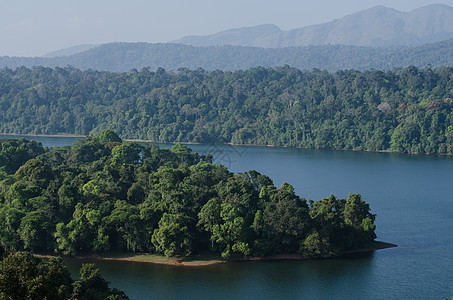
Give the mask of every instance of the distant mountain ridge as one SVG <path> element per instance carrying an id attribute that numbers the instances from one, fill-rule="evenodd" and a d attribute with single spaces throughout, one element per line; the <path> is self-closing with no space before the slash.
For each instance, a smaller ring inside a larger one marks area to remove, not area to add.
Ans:
<path id="1" fill-rule="evenodd" d="M 86 44 L 82 45 L 78 45 L 66 48 L 59 50 L 53 51 L 42 56 L 42 57 L 49 58 L 59 57 L 64 56 L 68 56 L 79 53 L 83 52 L 96 47 L 100 45 L 98 44 Z"/>
<path id="2" fill-rule="evenodd" d="M 421 68 L 428 66 L 453 66 L 453 38 L 445 41 L 414 47 L 385 48 L 333 45 L 297 47 L 291 47 L 275 49 L 235 46 L 201 47 L 179 44 L 119 43 L 105 44 L 73 55 L 50 58 L 34 57 L 0 57 L 0 68 L 9 68 L 41 66 L 50 67 L 65 67 L 69 65 L 83 70 L 90 69 L 104 71 L 122 72 L 149 67 L 152 71 L 160 67 L 175 71 L 180 68 L 196 69 L 200 67 L 206 70 L 218 70 L 231 71 L 260 66 L 270 67 L 288 65 L 300 69 L 323 69 L 333 72 L 346 69 L 366 70 L 373 69 L 390 70 L 396 68 L 403 68 L 412 65 Z"/>
<path id="3" fill-rule="evenodd" d="M 199 47 L 218 46 L 229 45 L 240 46 L 267 47 L 260 45 L 269 43 L 270 44 L 274 42 L 275 38 L 282 34 L 283 32 L 279 27 L 273 24 L 265 24 L 263 25 L 251 26 L 226 30 L 218 33 L 206 36 L 186 36 L 173 42 L 176 43 L 186 44 Z"/>
<path id="4" fill-rule="evenodd" d="M 351 14 L 335 20 L 325 23 L 284 31 L 274 25 L 262 25 L 233 29 L 205 36 L 189 36 L 176 40 L 175 43 L 181 43 L 196 46 L 217 46 L 226 45 L 274 48 L 293 47 L 315 45 L 347 45 L 376 47 L 403 46 L 415 46 L 453 38 L 453 7 L 442 4 L 433 4 L 407 12 L 403 12 L 382 6 L 378 6 Z"/>

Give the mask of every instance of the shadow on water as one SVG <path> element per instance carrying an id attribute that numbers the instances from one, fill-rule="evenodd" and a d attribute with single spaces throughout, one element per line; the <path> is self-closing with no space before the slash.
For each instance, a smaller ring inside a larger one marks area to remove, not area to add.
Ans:
<path id="1" fill-rule="evenodd" d="M 149 299 L 151 293 L 154 298 L 183 298 L 206 299 L 259 298 L 270 299 L 283 297 L 287 299 L 321 299 L 335 295 L 334 291 L 340 288 L 348 288 L 353 282 L 355 292 L 366 289 L 367 279 L 372 272 L 370 268 L 373 260 L 373 254 L 359 254 L 337 259 L 294 261 L 234 262 L 201 267 L 185 267 L 128 262 L 97 261 L 96 264 L 108 280 L 113 286 L 123 289 L 133 299 Z M 73 275 L 77 273 L 82 263 L 93 261 L 81 260 L 70 260 L 65 262 Z M 354 278 L 360 278 L 359 284 L 355 282 Z M 341 278 L 349 278 L 346 282 Z"/>

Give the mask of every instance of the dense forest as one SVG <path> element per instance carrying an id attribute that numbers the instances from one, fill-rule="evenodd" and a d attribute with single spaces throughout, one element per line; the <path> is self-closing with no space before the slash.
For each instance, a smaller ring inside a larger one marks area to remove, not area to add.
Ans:
<path id="1" fill-rule="evenodd" d="M 365 246 L 375 239 L 375 215 L 370 212 L 369 205 L 357 194 L 350 194 L 347 199 L 338 199 L 333 196 L 309 203 L 295 194 L 292 185 L 285 183 L 279 188 L 275 187 L 271 179 L 255 171 L 233 174 L 223 165 L 212 163 L 212 156 L 192 153 L 190 148 L 177 143 L 170 150 L 131 142 L 124 142 L 112 131 L 107 130 L 94 137 L 79 140 L 72 146 L 44 148 L 37 142 L 20 139 L 0 139 L 0 246 L 7 251 L 24 250 L 41 253 L 58 253 L 70 255 L 112 252 L 143 252 L 185 257 L 194 254 L 211 252 L 224 258 L 248 255 L 260 256 L 293 253 L 298 253 L 307 257 L 329 257 L 342 255 L 345 251 Z"/>
<path id="2" fill-rule="evenodd" d="M 71 279 L 68 269 L 63 265 L 61 258 L 41 259 L 34 256 L 28 252 L 19 252 L 9 254 L 0 261 L 0 300 L 35 300 L 40 299 L 59 300 L 63 299 L 96 300 L 100 299 L 109 300 L 125 300 L 129 299 L 122 291 L 115 289 L 110 289 L 106 280 L 100 275 L 99 270 L 94 267 L 94 264 L 83 264 L 80 273 L 80 279 L 75 280 Z"/>
<path id="3" fill-rule="evenodd" d="M 453 68 L 447 67 L 418 69 L 413 67 L 384 72 L 377 70 L 364 71 L 346 70 L 333 73 L 318 70 L 304 71 L 285 66 L 276 68 L 257 68 L 233 72 L 180 69 L 176 72 L 168 72 L 161 68 L 154 72 L 146 68 L 123 73 L 84 71 L 68 67 L 51 69 L 42 67 L 0 70 L 0 133 L 53 134 L 65 133 L 87 135 L 95 135 L 106 129 L 111 129 L 124 138 L 133 138 L 164 142 L 226 143 L 306 147 L 331 149 L 382 150 L 412 153 L 453 153 Z"/>
<path id="4" fill-rule="evenodd" d="M 91 69 L 101 71 L 126 72 L 134 68 L 139 69 L 147 67 L 155 71 L 160 67 L 175 71 L 180 68 L 186 68 L 195 69 L 199 67 L 213 71 L 218 69 L 226 71 L 242 70 L 260 66 L 282 66 L 287 64 L 298 69 L 311 69 L 316 68 L 333 72 L 344 69 L 368 70 L 373 69 L 388 70 L 412 65 L 424 69 L 427 65 L 436 66 L 453 66 L 453 56 L 451 50 L 453 43 L 453 38 L 445 41 L 414 47 L 373 47 L 338 45 L 291 47 L 275 49 L 224 45 L 226 46 L 196 47 L 182 44 L 116 43 L 106 44 L 72 55 L 51 58 L 37 57 L 0 57 L 0 68 L 10 68 L 39 66 L 54 67 L 65 67 L 69 65 L 84 70 Z"/>

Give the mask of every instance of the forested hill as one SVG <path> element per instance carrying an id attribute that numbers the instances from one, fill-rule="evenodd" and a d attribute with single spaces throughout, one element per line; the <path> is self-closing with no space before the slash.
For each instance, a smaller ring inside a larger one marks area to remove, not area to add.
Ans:
<path id="1" fill-rule="evenodd" d="M 165 142 L 227 143 L 305 147 L 337 149 L 380 150 L 422 153 L 453 153 L 453 68 L 446 67 L 419 69 L 412 67 L 390 71 L 339 71 L 333 74 L 320 70 L 303 71 L 285 66 L 277 68 L 253 68 L 245 71 L 227 72 L 182 69 L 174 74 L 159 68 L 156 73 L 146 69 L 124 73 L 113 73 L 62 68 L 4 69 L 0 71 L 0 132 L 6 133 L 49 134 L 68 133 L 85 135 L 98 133 L 105 129 L 115 130 L 124 138 L 134 138 Z"/>
<path id="2" fill-rule="evenodd" d="M 388 70 L 398 67 L 414 66 L 424 68 L 428 65 L 434 66 L 453 66 L 453 55 L 451 50 L 453 46 L 453 40 L 446 40 L 441 42 L 410 48 L 380 48 L 334 45 L 294 47 L 274 49 L 234 46 L 204 47 L 196 47 L 179 44 L 118 43 L 106 44 L 73 55 L 49 58 L 9 57 L 0 57 L 0 67 L 14 68 L 23 66 L 30 67 L 34 66 L 61 67 L 71 66 L 85 70 L 90 69 L 104 71 L 125 72 L 135 68 L 140 69 L 147 66 L 152 70 L 162 67 L 169 70 L 175 70 L 186 67 L 192 69 L 200 67 L 207 70 L 214 70 L 218 69 L 226 71 L 242 70 L 260 66 L 281 66 L 287 64 L 295 68 L 311 70 L 313 68 L 323 69 L 334 72 L 343 69 L 353 69 L 360 70 L 375 69 Z"/>

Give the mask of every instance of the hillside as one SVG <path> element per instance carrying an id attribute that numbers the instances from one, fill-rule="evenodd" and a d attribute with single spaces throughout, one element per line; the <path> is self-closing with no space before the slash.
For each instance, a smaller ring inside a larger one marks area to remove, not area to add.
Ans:
<path id="1" fill-rule="evenodd" d="M 163 68 L 153 72 L 147 69 L 122 73 L 83 71 L 72 68 L 20 68 L 16 70 L 0 69 L 0 132 L 23 134 L 95 134 L 105 129 L 111 129 L 128 138 L 168 142 L 225 143 L 305 147 L 331 149 L 345 149 L 418 153 L 453 153 L 453 68 L 446 67 L 419 69 L 412 67 L 390 71 L 339 71 L 332 74 L 325 71 L 302 71 L 287 66 L 275 68 L 254 68 L 244 71 L 228 72 L 181 69 L 177 72 L 166 72 Z"/>
<path id="2" fill-rule="evenodd" d="M 68 56 L 86 51 L 97 46 L 99 46 L 95 44 L 86 44 L 82 45 L 78 45 L 59 50 L 55 51 L 53 51 L 42 56 L 43 57 L 47 58 L 51 58 L 63 56 Z"/>
<path id="3" fill-rule="evenodd" d="M 415 46 L 439 41 L 453 37 L 453 8 L 449 6 L 440 4 L 434 4 L 407 12 L 403 12 L 390 8 L 378 6 L 351 14 L 329 22 L 285 31 L 280 30 L 276 25 L 263 25 L 233 29 L 205 36 L 186 36 L 174 42 L 198 46 L 211 46 L 228 45 L 272 48 L 293 47 L 313 45 L 347 45 L 381 47 L 386 46 Z"/>
<path id="4" fill-rule="evenodd" d="M 200 47 L 178 44 L 120 43 L 105 44 L 74 55 L 51 58 L 7 57 L 0 57 L 0 68 L 10 68 L 39 66 L 54 67 L 64 67 L 69 65 L 83 70 L 90 69 L 102 71 L 110 71 L 121 72 L 148 67 L 152 70 L 162 67 L 168 70 L 176 70 L 180 68 L 196 69 L 200 67 L 206 70 L 218 70 L 231 71 L 260 66 L 278 66 L 289 65 L 296 68 L 309 70 L 316 68 L 333 72 L 342 69 L 351 69 L 362 70 L 373 69 L 390 70 L 395 68 L 412 66 L 423 68 L 429 65 L 434 66 L 453 66 L 453 54 L 451 50 L 453 45 L 453 39 L 416 47 L 396 48 L 374 48 L 370 47 L 334 45 L 294 47 L 271 49 L 238 46 Z"/>

